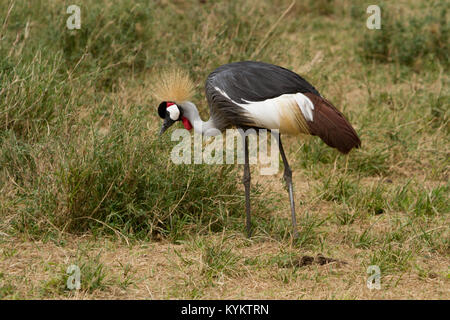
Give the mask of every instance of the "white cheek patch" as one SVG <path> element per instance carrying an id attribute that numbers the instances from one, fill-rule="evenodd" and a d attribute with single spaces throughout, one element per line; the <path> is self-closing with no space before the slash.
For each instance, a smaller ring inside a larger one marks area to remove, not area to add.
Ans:
<path id="1" fill-rule="evenodd" d="M 180 112 L 177 106 L 175 104 L 168 107 L 167 110 L 169 112 L 170 116 L 171 119 L 175 121 L 179 119 Z"/>

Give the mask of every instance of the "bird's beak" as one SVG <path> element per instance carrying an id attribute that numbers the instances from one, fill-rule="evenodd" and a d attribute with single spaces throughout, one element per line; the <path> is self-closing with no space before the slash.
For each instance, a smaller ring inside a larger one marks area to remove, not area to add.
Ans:
<path id="1" fill-rule="evenodd" d="M 161 136 L 169 127 L 173 125 L 176 121 L 172 120 L 168 114 L 165 118 L 159 134 Z"/>

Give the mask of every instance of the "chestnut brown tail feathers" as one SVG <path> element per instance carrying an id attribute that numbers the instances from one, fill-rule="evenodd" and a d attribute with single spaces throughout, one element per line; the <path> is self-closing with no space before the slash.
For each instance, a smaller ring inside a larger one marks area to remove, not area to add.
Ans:
<path id="1" fill-rule="evenodd" d="M 361 146 L 361 142 L 357 134 L 351 125 L 341 112 L 340 112 L 327 100 L 321 97 L 311 93 L 304 93 L 312 102 L 314 106 L 313 115 L 313 121 L 307 121 L 310 133 L 313 135 L 319 136 L 328 146 L 338 149 L 342 153 L 347 154 L 353 148 L 358 148 Z"/>

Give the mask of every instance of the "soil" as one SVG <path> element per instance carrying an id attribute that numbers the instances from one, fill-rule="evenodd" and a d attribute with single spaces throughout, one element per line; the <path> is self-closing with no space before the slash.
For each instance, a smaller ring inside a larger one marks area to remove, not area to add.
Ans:
<path id="1" fill-rule="evenodd" d="M 315 257 L 305 255 L 298 259 L 294 265 L 294 266 L 301 267 L 314 264 L 323 265 L 331 263 L 344 264 L 348 264 L 344 261 L 343 261 L 323 256 L 323 255 L 319 254 L 314 258 Z"/>

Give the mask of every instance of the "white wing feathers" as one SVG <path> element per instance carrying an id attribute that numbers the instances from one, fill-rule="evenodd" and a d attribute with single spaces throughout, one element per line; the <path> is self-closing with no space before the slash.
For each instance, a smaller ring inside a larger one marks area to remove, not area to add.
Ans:
<path id="1" fill-rule="evenodd" d="M 314 106 L 311 100 L 306 96 L 301 93 L 289 94 L 284 94 L 274 98 L 261 101 L 249 101 L 242 99 L 246 103 L 238 103 L 232 100 L 224 91 L 217 87 L 215 88 L 218 92 L 235 104 L 246 110 L 249 116 L 255 122 L 255 126 L 257 126 L 269 129 L 277 129 L 288 134 L 309 133 L 308 127 L 305 120 L 313 122 L 313 114 Z"/>

